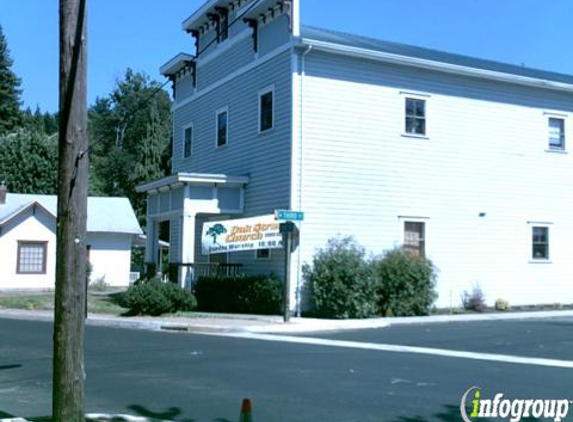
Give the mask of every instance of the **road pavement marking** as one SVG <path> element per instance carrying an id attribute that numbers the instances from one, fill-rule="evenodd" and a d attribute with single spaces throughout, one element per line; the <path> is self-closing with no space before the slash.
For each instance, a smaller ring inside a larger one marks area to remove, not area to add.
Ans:
<path id="1" fill-rule="evenodd" d="M 308 337 L 299 337 L 270 334 L 246 333 L 203 333 L 208 335 L 267 341 L 282 342 L 322 346 L 333 347 L 338 347 L 404 353 L 409 353 L 466 359 L 500 362 L 506 363 L 552 367 L 573 369 L 573 361 L 527 357 L 508 355 L 462 351 L 444 349 L 410 346 L 351 341 L 325 339 Z"/>

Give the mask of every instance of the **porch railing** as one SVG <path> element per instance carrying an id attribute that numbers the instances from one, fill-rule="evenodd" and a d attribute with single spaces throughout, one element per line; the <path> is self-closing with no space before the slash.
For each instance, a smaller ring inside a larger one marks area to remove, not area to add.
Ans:
<path id="1" fill-rule="evenodd" d="M 215 263 L 193 263 L 191 264 L 174 264 L 178 267 L 183 267 L 192 269 L 193 277 L 193 284 L 201 277 L 206 276 L 213 276 L 234 277 L 240 275 L 243 264 Z"/>

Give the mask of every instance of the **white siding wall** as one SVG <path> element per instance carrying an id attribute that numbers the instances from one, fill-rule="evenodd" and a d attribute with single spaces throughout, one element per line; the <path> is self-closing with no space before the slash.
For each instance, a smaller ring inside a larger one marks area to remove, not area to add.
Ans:
<path id="1" fill-rule="evenodd" d="M 439 269 L 439 306 L 459 305 L 461 293 L 478 283 L 491 303 L 501 296 L 513 304 L 573 302 L 573 267 L 568 240 L 573 237 L 573 222 L 570 216 L 573 205 L 573 106 L 572 97 L 552 92 L 507 85 L 311 52 L 306 59 L 306 76 L 303 83 L 303 178 L 292 181 L 295 188 L 302 182 L 302 196 L 293 195 L 293 206 L 305 210 L 300 259 L 309 263 L 316 248 L 324 246 L 328 238 L 338 234 L 352 235 L 371 252 L 378 254 L 403 242 L 403 216 L 426 218 L 427 254 Z M 405 92 L 427 95 L 428 138 L 420 139 L 403 136 Z M 547 152 L 547 117 L 543 111 L 555 111 L 569 115 L 566 125 L 569 155 Z M 550 223 L 550 263 L 531 263 L 531 221 Z"/>
<path id="2" fill-rule="evenodd" d="M 55 232 L 56 228 L 54 219 L 41 211 L 37 210 L 35 216 L 29 211 L 14 219 L 2 228 L 2 234 L 0 238 L 0 290 L 7 289 L 54 289 L 55 259 Z M 18 241 L 32 241 L 47 242 L 47 259 L 46 274 L 17 274 Z"/>
<path id="3" fill-rule="evenodd" d="M 110 286 L 128 286 L 131 260 L 131 248 L 132 236 L 125 234 L 93 233 L 88 233 L 88 244 L 91 245 L 90 256 L 90 261 L 92 265 L 92 273 L 90 279 L 92 281 L 103 278 L 106 284 Z"/>

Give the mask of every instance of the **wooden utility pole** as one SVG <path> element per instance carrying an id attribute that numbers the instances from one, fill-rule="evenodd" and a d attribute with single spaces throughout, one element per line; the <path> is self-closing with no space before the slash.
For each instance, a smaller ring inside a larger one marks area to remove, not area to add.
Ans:
<path id="1" fill-rule="evenodd" d="M 57 239 L 56 264 L 56 280 L 53 365 L 53 422 L 85 422 L 84 391 L 84 331 L 85 325 L 84 316 L 86 296 L 86 231 L 87 209 L 87 140 L 86 53 L 86 0 L 60 0 L 59 6 L 60 26 L 60 78 L 59 82 L 60 102 Z"/>

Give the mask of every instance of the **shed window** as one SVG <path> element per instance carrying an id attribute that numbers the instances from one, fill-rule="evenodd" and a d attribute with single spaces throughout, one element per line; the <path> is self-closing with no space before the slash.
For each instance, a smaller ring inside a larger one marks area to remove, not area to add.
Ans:
<path id="1" fill-rule="evenodd" d="M 403 249 L 418 256 L 425 257 L 425 223 L 421 222 L 410 222 L 406 221 L 404 224 L 404 242 Z"/>
<path id="2" fill-rule="evenodd" d="M 549 143 L 549 148 L 552 149 L 561 149 L 561 150 L 565 148 L 565 121 L 561 118 L 557 118 L 551 117 L 548 119 Z"/>
<path id="3" fill-rule="evenodd" d="M 46 274 L 46 262 L 47 242 L 38 242 L 18 241 L 18 249 L 17 274 Z"/>
<path id="4" fill-rule="evenodd" d="M 532 227 L 532 259 L 537 260 L 549 260 L 549 227 Z"/>
<path id="5" fill-rule="evenodd" d="M 426 101 L 421 99 L 406 98 L 405 109 L 405 132 L 409 134 L 422 135 L 426 135 Z"/>

